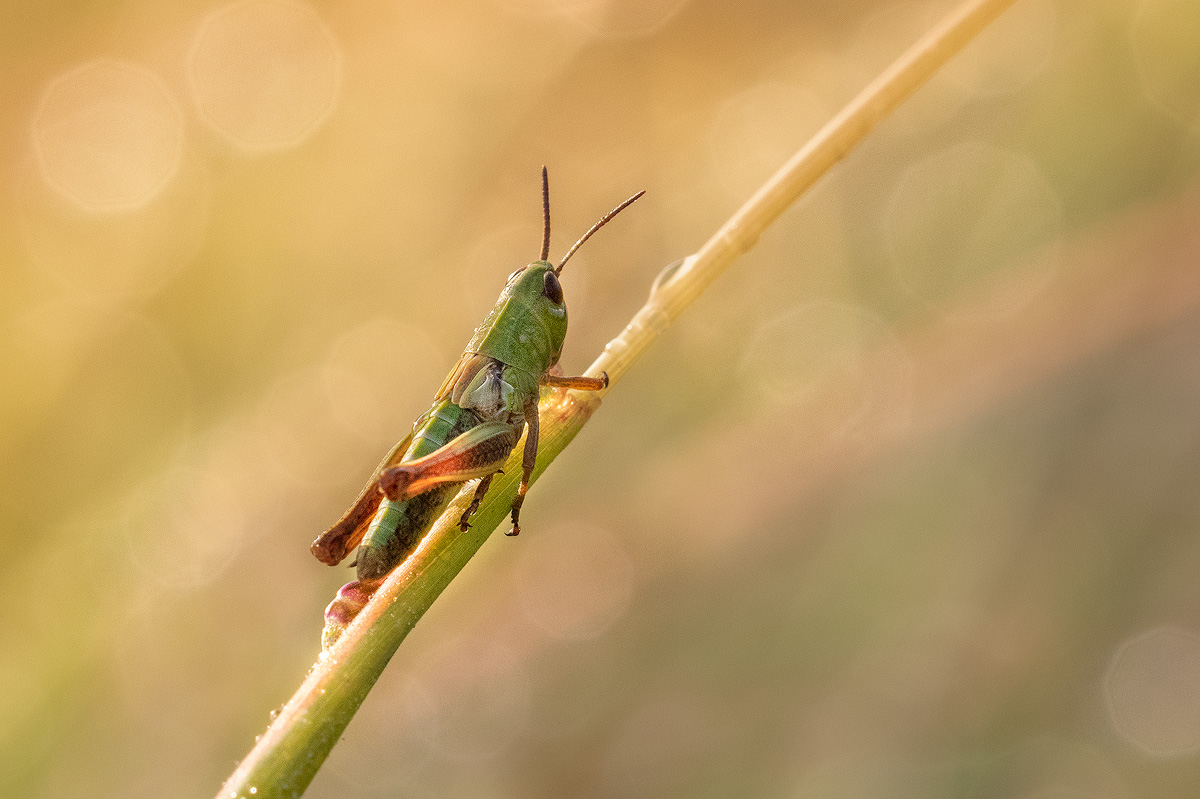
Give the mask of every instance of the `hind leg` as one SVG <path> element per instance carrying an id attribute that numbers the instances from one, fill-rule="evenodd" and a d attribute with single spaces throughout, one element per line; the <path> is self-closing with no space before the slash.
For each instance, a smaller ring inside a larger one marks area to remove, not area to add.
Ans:
<path id="1" fill-rule="evenodd" d="M 379 479 L 379 488 L 385 496 L 394 501 L 400 501 L 421 494 L 444 483 L 460 483 L 492 474 L 501 466 L 515 445 L 520 433 L 520 428 L 503 422 L 484 422 L 468 430 L 428 455 L 398 464 L 383 471 Z"/>

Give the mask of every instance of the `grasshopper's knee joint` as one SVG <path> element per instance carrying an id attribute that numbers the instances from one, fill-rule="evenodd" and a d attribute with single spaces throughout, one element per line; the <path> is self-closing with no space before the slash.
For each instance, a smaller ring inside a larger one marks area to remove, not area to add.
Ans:
<path id="1" fill-rule="evenodd" d="M 342 558 L 337 558 L 326 543 L 322 539 L 318 538 L 310 547 L 312 554 L 321 562 L 327 565 L 336 565 Z"/>
<path id="2" fill-rule="evenodd" d="M 603 388 L 607 389 L 609 385 L 610 380 L 608 375 L 606 371 L 602 371 L 601 374 L 603 382 Z"/>

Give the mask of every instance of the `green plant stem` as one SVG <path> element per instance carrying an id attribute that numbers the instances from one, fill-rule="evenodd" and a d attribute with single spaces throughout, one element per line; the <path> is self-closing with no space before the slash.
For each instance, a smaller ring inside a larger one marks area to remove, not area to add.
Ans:
<path id="1" fill-rule="evenodd" d="M 520 446 L 478 510 L 468 533 L 459 532 L 457 521 L 472 492 L 461 493 L 411 557 L 387 579 L 335 644 L 321 655 L 301 685 L 218 793 L 218 797 L 297 797 L 302 794 L 408 632 L 504 518 L 518 487 Z M 1000 14 L 1014 0 L 968 0 L 914 45 L 793 156 L 705 245 L 658 284 L 647 302 L 590 367 L 589 374 L 609 373 L 611 388 L 677 316 L 740 255 L 750 249 L 774 220 L 946 62 Z M 599 406 L 604 392 L 559 391 L 543 394 L 537 477 L 566 447 Z"/>

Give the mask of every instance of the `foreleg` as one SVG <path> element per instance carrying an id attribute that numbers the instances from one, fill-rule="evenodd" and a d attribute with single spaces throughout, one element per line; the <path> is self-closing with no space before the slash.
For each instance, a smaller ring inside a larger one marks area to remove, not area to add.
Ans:
<path id="1" fill-rule="evenodd" d="M 522 463 L 522 477 L 517 494 L 513 501 L 511 508 L 512 528 L 506 535 L 513 536 L 519 535 L 519 516 L 532 474 L 535 468 L 539 433 L 538 402 L 535 397 L 531 402 L 526 404 L 524 410 L 527 428 L 527 432 Z"/>
<path id="2" fill-rule="evenodd" d="M 543 374 L 538 384 L 549 387 L 588 390 L 601 390 L 608 387 L 609 381 L 607 374 L 602 372 L 602 377 L 598 378 L 581 376 L 569 377 L 559 375 Z"/>

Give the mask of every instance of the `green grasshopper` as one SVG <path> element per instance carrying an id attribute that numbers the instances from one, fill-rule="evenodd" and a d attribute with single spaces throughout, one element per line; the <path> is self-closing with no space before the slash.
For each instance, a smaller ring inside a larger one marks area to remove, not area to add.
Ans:
<path id="1" fill-rule="evenodd" d="M 540 386 L 594 390 L 607 388 L 608 377 L 565 377 L 550 373 L 560 358 L 567 328 L 567 315 L 559 275 L 568 260 L 591 235 L 645 192 L 636 193 L 600 219 L 567 252 L 557 266 L 549 262 L 550 228 L 548 177 L 543 166 L 542 183 L 544 226 L 540 259 L 512 273 L 495 306 L 475 332 L 465 350 L 435 396 L 433 406 L 415 422 L 412 432 L 390 450 L 345 516 L 312 543 L 312 552 L 322 563 L 337 565 L 357 546 L 357 575 L 361 588 L 352 582 L 341 591 L 363 599 L 371 587 L 407 558 L 466 481 L 480 479 L 471 503 L 458 521 L 464 532 L 492 482 L 527 427 L 519 490 L 511 506 L 512 536 L 520 533 L 519 516 L 536 462 L 539 426 L 538 403 Z M 339 600 L 335 600 L 326 614 L 329 619 Z"/>

